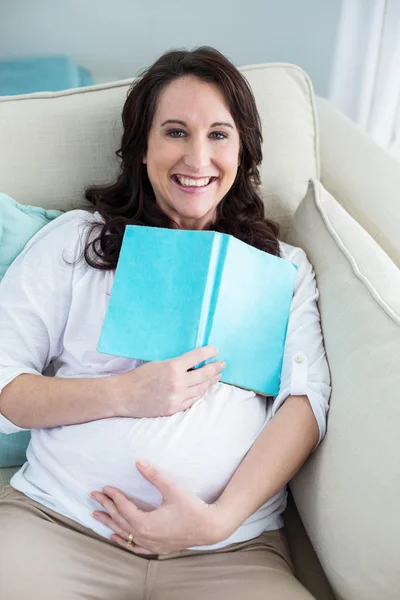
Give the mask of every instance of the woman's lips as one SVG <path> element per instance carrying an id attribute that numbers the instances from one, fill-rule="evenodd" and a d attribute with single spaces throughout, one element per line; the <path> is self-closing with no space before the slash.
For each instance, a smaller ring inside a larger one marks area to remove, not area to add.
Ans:
<path id="1" fill-rule="evenodd" d="M 209 190 L 218 180 L 218 178 L 216 178 L 207 185 L 205 186 L 200 187 L 196 186 L 183 186 L 179 184 L 173 176 L 171 176 L 171 180 L 176 187 L 181 191 L 185 193 L 192 194 L 201 194 Z"/>

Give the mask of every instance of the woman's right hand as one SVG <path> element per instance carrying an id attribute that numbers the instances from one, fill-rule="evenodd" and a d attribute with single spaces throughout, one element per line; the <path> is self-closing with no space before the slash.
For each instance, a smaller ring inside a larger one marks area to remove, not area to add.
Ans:
<path id="1" fill-rule="evenodd" d="M 169 416 L 187 409 L 200 399 L 209 387 L 219 381 L 221 370 L 226 366 L 223 362 L 217 361 L 207 364 L 197 369 L 193 369 L 194 366 L 204 361 L 217 356 L 218 350 L 212 346 L 205 346 L 190 351 L 180 356 L 168 360 L 148 362 L 131 371 L 110 377 L 109 382 L 112 387 L 112 401 L 116 410 L 116 416 L 129 417 L 152 417 Z"/>

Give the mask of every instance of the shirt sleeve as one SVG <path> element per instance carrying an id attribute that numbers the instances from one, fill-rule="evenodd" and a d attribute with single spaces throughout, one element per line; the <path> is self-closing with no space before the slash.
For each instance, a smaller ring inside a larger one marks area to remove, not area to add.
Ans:
<path id="1" fill-rule="evenodd" d="M 5 386 L 21 374 L 30 374 L 41 375 L 55 357 L 62 353 L 63 334 L 68 316 L 72 291 L 72 276 L 76 259 L 79 216 L 68 213 L 59 217 L 39 231 L 29 242 L 21 254 L 17 257 L 9 268 L 0 284 L 0 393 Z M 0 414 L 0 432 L 11 433 L 23 430 Z M 85 211 L 72 211 L 72 213 L 81 213 Z"/>
<path id="2" fill-rule="evenodd" d="M 282 244 L 283 250 L 282 255 L 298 266 L 294 292 L 291 305 L 285 344 L 280 386 L 278 394 L 275 398 L 272 407 L 272 416 L 280 408 L 289 395 L 306 395 L 309 401 L 319 428 L 319 438 L 316 448 L 326 434 L 326 418 L 331 390 L 330 383 L 330 375 L 324 347 L 318 305 L 319 293 L 316 284 L 313 268 L 303 250 L 286 244 Z"/>

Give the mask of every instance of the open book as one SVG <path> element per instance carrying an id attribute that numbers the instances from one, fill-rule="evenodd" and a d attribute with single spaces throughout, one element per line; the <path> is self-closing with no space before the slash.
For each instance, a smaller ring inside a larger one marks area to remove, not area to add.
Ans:
<path id="1" fill-rule="evenodd" d="M 221 381 L 266 395 L 274 396 L 278 393 L 286 333 L 297 267 L 288 261 L 261 251 L 229 235 L 211 231 L 192 231 L 128 225 L 125 232 L 110 298 L 98 346 L 100 352 L 112 355 L 149 361 L 170 359 L 200 346 L 211 344 L 219 349 L 218 359 L 225 361 L 227 365 L 221 374 Z"/>

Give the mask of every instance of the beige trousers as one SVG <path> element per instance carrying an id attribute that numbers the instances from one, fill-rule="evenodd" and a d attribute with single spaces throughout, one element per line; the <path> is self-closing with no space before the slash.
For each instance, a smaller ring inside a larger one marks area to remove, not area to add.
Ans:
<path id="1" fill-rule="evenodd" d="M 76 600 L 81 599 L 104 600 L 309 600 L 313 598 L 294 576 L 283 530 L 267 532 L 250 541 L 232 544 L 221 549 L 212 551 L 184 551 L 147 558 L 136 555 L 69 519 L 31 500 L 10 486 L 0 488 L 0 600 Z"/>

